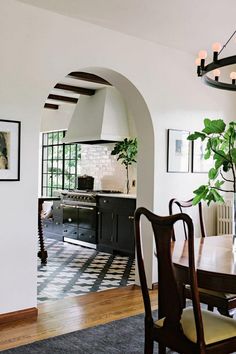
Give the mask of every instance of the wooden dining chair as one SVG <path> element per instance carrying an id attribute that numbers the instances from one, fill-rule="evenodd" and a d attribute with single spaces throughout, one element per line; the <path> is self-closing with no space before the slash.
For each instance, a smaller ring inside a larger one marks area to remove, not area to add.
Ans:
<path id="1" fill-rule="evenodd" d="M 166 354 L 166 347 L 179 353 L 188 354 L 205 354 L 210 353 L 218 354 L 231 353 L 236 350 L 236 321 L 230 318 L 205 310 L 201 310 L 199 296 L 197 278 L 195 269 L 194 254 L 194 243 L 193 224 L 191 218 L 186 214 L 180 214 L 164 217 L 157 216 L 145 208 L 138 208 L 135 213 L 134 217 L 138 268 L 145 310 L 145 337 L 144 354 L 153 354 L 153 349 L 154 341 L 159 342 L 159 354 Z M 188 238 L 189 282 L 191 288 L 193 307 L 183 308 L 181 300 L 181 285 L 177 281 L 171 257 L 171 253 L 172 233 L 174 225 L 179 220 L 185 222 L 187 226 L 186 230 Z M 158 319 L 155 319 L 152 311 L 148 287 L 146 278 L 144 262 L 142 254 L 142 245 L 146 240 L 144 235 L 141 236 L 141 216 L 147 217 L 152 226 L 155 242 L 158 261 Z"/>
<path id="2" fill-rule="evenodd" d="M 216 307 L 220 313 L 224 315 L 232 318 L 236 310 L 236 294 L 225 293 L 223 292 L 218 292 L 201 288 L 199 288 L 200 302 L 208 305 L 208 310 L 213 311 L 214 307 Z M 182 201 L 178 199 L 174 198 L 169 201 L 169 214 L 173 215 L 174 206 L 177 206 L 181 213 L 186 209 L 194 207 L 193 204 L 193 199 L 186 201 Z M 201 201 L 198 205 L 199 224 L 200 224 L 201 237 L 206 237 L 206 232 L 205 225 L 203 215 Z M 185 287 L 185 298 L 192 299 L 191 290 L 188 284 Z M 183 225 L 185 239 L 187 239 L 187 235 L 185 223 Z M 172 239 L 175 240 L 176 238 L 174 230 L 173 231 Z"/>

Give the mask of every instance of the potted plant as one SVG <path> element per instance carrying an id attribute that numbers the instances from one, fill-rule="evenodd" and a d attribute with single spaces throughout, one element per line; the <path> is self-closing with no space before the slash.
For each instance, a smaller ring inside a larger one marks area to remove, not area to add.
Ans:
<path id="1" fill-rule="evenodd" d="M 136 138 L 132 139 L 129 139 L 125 138 L 124 140 L 116 143 L 113 150 L 112 149 L 111 155 L 118 155 L 117 157 L 117 161 L 121 160 L 121 164 L 125 165 L 126 171 L 126 186 L 127 194 L 128 194 L 130 189 L 129 178 L 129 166 L 136 162 L 137 148 L 137 140 Z"/>
<path id="2" fill-rule="evenodd" d="M 187 138 L 192 141 L 197 139 L 201 139 L 201 141 L 207 141 L 204 158 L 209 159 L 212 155 L 214 163 L 208 172 L 208 183 L 199 187 L 199 188 L 194 191 L 195 196 L 193 202 L 194 205 L 198 204 L 201 200 L 207 201 L 208 206 L 212 202 L 225 202 L 222 193 L 233 193 L 234 199 L 234 239 L 236 234 L 236 122 L 234 121 L 227 124 L 221 119 L 214 120 L 206 119 L 204 121 L 204 129 L 199 132 L 195 132 Z"/>

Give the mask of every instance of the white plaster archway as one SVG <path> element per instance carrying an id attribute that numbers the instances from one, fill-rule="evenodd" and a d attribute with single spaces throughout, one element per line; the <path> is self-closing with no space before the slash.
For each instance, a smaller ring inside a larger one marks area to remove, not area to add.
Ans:
<path id="1" fill-rule="evenodd" d="M 126 103 L 128 110 L 132 116 L 138 140 L 137 180 L 137 206 L 144 206 L 152 210 L 153 210 L 154 198 L 154 133 L 152 121 L 150 113 L 146 103 L 143 97 L 135 86 L 123 75 L 111 69 L 98 67 L 85 67 L 76 71 L 81 71 L 91 73 L 103 78 L 112 84 L 122 95 Z M 142 227 L 145 235 L 144 250 L 144 255 L 146 267 L 148 285 L 151 287 L 155 277 L 153 273 L 153 239 L 148 225 L 144 223 Z M 138 282 L 138 278 L 137 269 L 136 270 L 136 282 Z"/>

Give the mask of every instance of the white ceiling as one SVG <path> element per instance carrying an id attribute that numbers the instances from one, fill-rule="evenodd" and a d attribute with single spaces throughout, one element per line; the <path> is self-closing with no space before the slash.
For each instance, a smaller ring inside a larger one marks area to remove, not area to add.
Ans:
<path id="1" fill-rule="evenodd" d="M 206 49 L 211 52 L 211 43 L 219 40 L 223 45 L 235 29 L 236 0 L 227 0 L 223 1 L 217 0 L 98 0 L 17 0 L 19 1 L 39 7 L 68 16 L 81 19 L 108 28 L 144 39 L 189 52 L 195 54 L 201 49 Z"/>

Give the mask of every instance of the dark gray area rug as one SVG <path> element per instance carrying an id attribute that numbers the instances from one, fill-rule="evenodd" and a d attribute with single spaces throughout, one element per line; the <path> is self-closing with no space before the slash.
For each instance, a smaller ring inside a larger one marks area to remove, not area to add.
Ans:
<path id="1" fill-rule="evenodd" d="M 31 353 L 50 354 L 55 354 L 59 353 L 68 354 L 143 354 L 144 350 L 144 315 L 139 315 L 111 322 L 107 324 L 94 327 L 87 329 L 74 332 L 40 341 L 27 345 L 4 351 L 0 354 L 27 354 Z M 158 345 L 155 343 L 154 353 L 158 353 Z M 167 351 L 168 354 L 175 354 L 171 351 Z"/>

